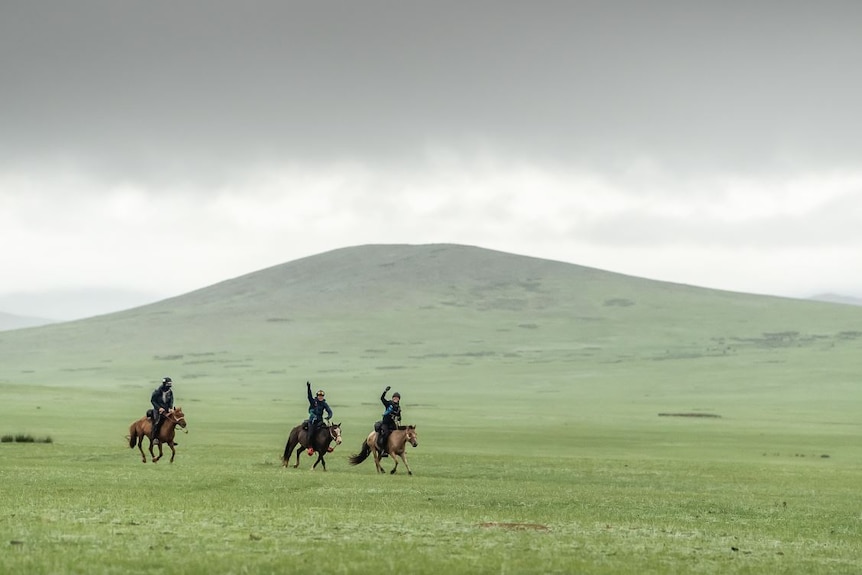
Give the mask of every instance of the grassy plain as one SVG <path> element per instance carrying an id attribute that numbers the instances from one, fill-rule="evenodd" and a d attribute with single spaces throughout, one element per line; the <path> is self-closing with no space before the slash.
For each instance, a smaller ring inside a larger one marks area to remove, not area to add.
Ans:
<path id="1" fill-rule="evenodd" d="M 517 259 L 449 248 L 426 253 L 396 250 L 366 275 L 326 258 L 237 280 L 154 306 L 70 324 L 0 333 L 0 434 L 50 436 L 52 444 L 0 443 L 0 573 L 295 573 L 314 569 L 335 573 L 663 573 L 862 573 L 862 445 L 860 441 L 862 309 L 701 290 L 563 267 L 533 268 Z M 171 375 L 190 424 L 174 463 L 143 464 L 125 442 L 126 427 L 145 410 L 150 392 L 162 375 Z M 346 464 L 382 410 L 378 398 L 386 384 L 403 393 L 406 422 L 418 425 L 420 446 L 407 452 L 414 475 L 377 475 L 370 460 L 355 468 Z M 346 442 L 327 457 L 329 472 L 309 471 L 312 459 L 302 455 L 300 469 L 281 467 L 280 457 L 288 432 L 305 414 L 305 379 L 326 390 Z M 433 257 L 463 268 L 455 277 L 434 278 Z M 472 276 L 466 270 L 495 270 L 518 281 Z M 403 263 L 404 276 L 377 277 Z M 422 276 L 421 287 L 402 279 Z"/>

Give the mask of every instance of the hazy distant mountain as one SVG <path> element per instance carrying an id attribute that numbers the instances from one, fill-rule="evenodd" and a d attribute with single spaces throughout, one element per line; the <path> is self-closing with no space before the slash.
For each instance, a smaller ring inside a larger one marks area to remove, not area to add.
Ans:
<path id="1" fill-rule="evenodd" d="M 832 303 L 837 303 L 851 305 L 862 306 L 862 298 L 837 294 L 827 293 L 823 294 L 818 294 L 808 299 Z"/>
<path id="2" fill-rule="evenodd" d="M 154 302 L 163 299 L 166 295 L 115 289 L 95 288 L 81 288 L 72 290 L 65 289 L 37 292 L 16 293 L 0 295 L 0 309 L 19 316 L 38 317 L 49 317 L 59 321 L 75 320 L 129 309 Z M 41 323 L 52 323 L 46 319 Z"/>
<path id="3" fill-rule="evenodd" d="M 29 327 L 35 327 L 55 323 L 55 321 L 53 320 L 41 318 L 20 316 L 0 312 L 0 331 L 10 330 Z"/>

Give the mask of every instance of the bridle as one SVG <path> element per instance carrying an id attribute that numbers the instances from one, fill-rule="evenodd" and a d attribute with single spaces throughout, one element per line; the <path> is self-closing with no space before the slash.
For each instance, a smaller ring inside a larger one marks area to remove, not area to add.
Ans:
<path id="1" fill-rule="evenodd" d="M 180 421 L 185 422 L 184 414 L 182 417 L 176 417 L 176 411 L 167 411 L 166 416 L 180 428 L 184 433 L 188 433 L 188 431 L 184 425 L 180 425 Z"/>
<path id="2" fill-rule="evenodd" d="M 332 440 L 338 442 L 340 438 L 340 425 L 330 425 L 328 429 L 329 429 L 330 436 Z"/>

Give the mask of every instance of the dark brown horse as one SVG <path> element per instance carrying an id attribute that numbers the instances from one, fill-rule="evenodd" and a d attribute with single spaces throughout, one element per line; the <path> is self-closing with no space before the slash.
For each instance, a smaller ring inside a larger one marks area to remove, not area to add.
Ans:
<path id="1" fill-rule="evenodd" d="M 409 475 L 413 475 L 406 460 L 406 446 L 408 442 L 414 447 L 418 447 L 418 438 L 415 425 L 405 426 L 400 426 L 398 430 L 392 430 L 387 439 L 387 451 L 395 463 L 395 467 L 391 470 L 390 474 L 396 473 L 398 463 L 396 456 L 400 457 Z M 373 454 L 377 470 L 381 473 L 385 472 L 380 463 L 381 455 L 377 447 L 377 431 L 372 431 L 363 443 L 360 453 L 350 456 L 349 461 L 351 465 L 357 465 L 365 460 L 369 455 Z"/>
<path id="2" fill-rule="evenodd" d="M 312 471 L 320 463 L 326 472 L 324 457 L 331 450 L 330 445 L 333 440 L 338 445 L 342 443 L 340 423 L 321 427 L 317 427 L 310 442 L 307 437 L 308 431 L 303 429 L 303 424 L 298 425 L 291 430 L 283 455 L 283 466 L 287 467 L 292 453 L 296 448 L 296 462 L 293 467 L 298 467 L 301 453 L 303 449 L 310 448 L 314 450 L 309 455 L 316 451 L 318 457 L 312 467 Z"/>
<path id="3" fill-rule="evenodd" d="M 159 455 L 155 456 L 153 450 L 154 441 L 150 436 L 152 429 L 152 422 L 147 415 L 132 423 L 129 429 L 129 447 L 133 448 L 137 445 L 141 453 L 143 463 L 147 462 L 142 446 L 144 438 L 150 439 L 149 451 L 154 464 L 163 456 L 163 445 L 167 444 L 171 450 L 170 462 L 174 462 L 175 452 L 175 445 L 174 438 L 177 425 L 185 430 L 187 424 L 181 406 L 171 409 L 163 415 L 164 421 L 159 429 L 158 446 Z"/>

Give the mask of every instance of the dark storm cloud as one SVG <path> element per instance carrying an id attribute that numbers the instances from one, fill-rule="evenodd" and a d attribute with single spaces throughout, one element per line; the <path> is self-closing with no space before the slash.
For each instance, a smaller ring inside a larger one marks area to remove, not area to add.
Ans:
<path id="1" fill-rule="evenodd" d="M 460 2 L 245 2 L 204 0 L 175 2 L 75 1 L 40 2 L 4 0 L 0 6 L 0 73 L 2 77 L 0 168 L 29 170 L 53 161 L 120 176 L 186 178 L 243 169 L 248 163 L 321 162 L 344 159 L 402 162 L 420 159 L 429 147 L 493 151 L 503 157 L 615 170 L 645 156 L 675 170 L 712 171 L 786 170 L 855 164 L 860 156 L 862 123 L 854 108 L 862 96 L 857 68 L 862 53 L 861 2 Z"/>

